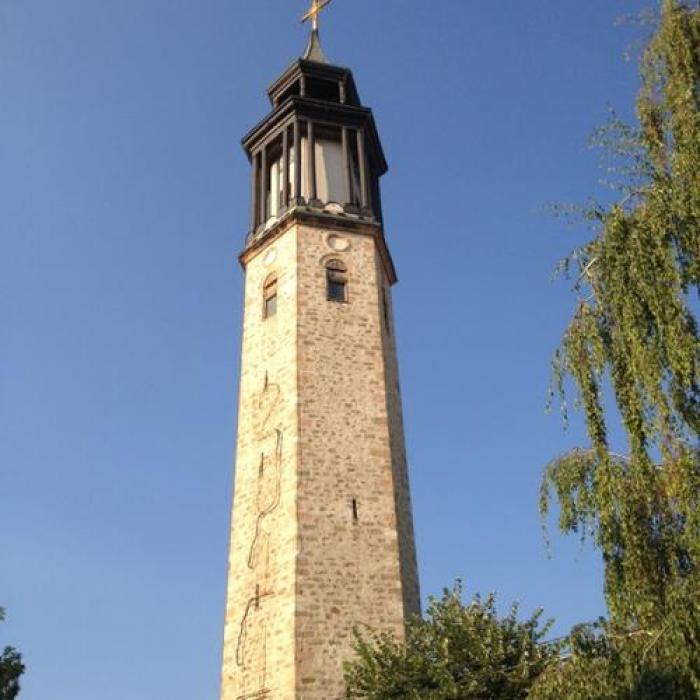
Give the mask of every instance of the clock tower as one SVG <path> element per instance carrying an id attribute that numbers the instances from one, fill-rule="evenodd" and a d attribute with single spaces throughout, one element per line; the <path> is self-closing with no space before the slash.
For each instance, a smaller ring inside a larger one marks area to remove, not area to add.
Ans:
<path id="1" fill-rule="evenodd" d="M 391 294 L 397 276 L 386 241 L 379 180 L 388 169 L 371 110 L 361 104 L 351 70 L 329 63 L 321 49 L 317 24 L 322 3 L 315 1 L 309 16 L 314 22 L 307 50 L 268 89 L 272 111 L 243 138 L 243 146 L 251 165 L 251 224 L 240 259 L 246 274 L 234 498 L 222 673 L 221 700 L 328 700 L 344 697 L 343 661 L 352 658 L 353 628 L 391 631 L 401 637 L 408 617 L 419 612 L 419 592 L 401 406 Z"/>

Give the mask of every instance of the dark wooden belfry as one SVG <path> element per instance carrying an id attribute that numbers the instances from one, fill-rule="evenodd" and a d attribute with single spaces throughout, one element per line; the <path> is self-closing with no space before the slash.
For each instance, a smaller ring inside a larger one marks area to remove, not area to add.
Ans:
<path id="1" fill-rule="evenodd" d="M 268 93 L 273 109 L 269 115 L 249 132 L 243 140 L 243 146 L 251 163 L 251 216 L 248 246 L 261 240 L 291 216 L 311 216 L 366 223 L 381 226 L 382 216 L 379 179 L 388 169 L 371 110 L 361 105 L 351 70 L 329 64 L 322 51 L 317 30 L 313 30 L 303 57 L 295 61 L 269 88 Z"/>

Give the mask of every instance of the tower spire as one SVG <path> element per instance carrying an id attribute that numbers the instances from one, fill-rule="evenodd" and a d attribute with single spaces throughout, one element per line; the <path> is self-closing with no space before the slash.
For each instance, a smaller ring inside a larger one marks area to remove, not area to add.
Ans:
<path id="1" fill-rule="evenodd" d="M 302 57 L 305 60 L 313 61 L 319 63 L 329 63 L 328 59 L 323 51 L 318 30 L 312 30 L 306 48 Z"/>
<path id="2" fill-rule="evenodd" d="M 331 0 L 311 0 L 311 7 L 301 19 L 302 23 L 309 21 L 311 22 L 311 32 L 306 49 L 302 57 L 303 59 L 322 63 L 329 63 L 321 47 L 319 31 L 319 16 L 322 10 L 330 4 Z"/>

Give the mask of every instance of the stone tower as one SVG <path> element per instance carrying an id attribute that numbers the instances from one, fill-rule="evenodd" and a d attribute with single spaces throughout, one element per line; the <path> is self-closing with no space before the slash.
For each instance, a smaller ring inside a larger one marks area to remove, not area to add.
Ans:
<path id="1" fill-rule="evenodd" d="M 293 63 L 268 90 L 273 111 L 242 140 L 251 164 L 252 224 L 240 260 L 245 270 L 245 300 L 234 500 L 222 674 L 222 700 L 331 700 L 344 696 L 342 663 L 352 656 L 353 627 L 367 627 L 403 635 L 406 618 L 419 610 L 419 594 L 390 291 L 397 278 L 384 236 L 379 181 L 387 167 L 371 110 L 362 105 L 350 70 L 329 64 L 322 52 L 315 27 L 304 56 Z"/>

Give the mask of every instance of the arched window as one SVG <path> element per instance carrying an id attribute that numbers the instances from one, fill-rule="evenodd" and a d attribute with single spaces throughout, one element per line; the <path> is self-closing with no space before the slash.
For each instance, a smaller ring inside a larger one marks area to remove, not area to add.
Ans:
<path id="1" fill-rule="evenodd" d="M 273 273 L 266 278 L 263 288 L 263 316 L 265 319 L 275 315 L 277 310 L 277 276 Z"/>
<path id="2" fill-rule="evenodd" d="M 347 268 L 343 262 L 334 258 L 326 264 L 327 292 L 327 300 L 342 303 L 347 302 Z"/>

